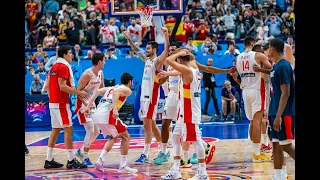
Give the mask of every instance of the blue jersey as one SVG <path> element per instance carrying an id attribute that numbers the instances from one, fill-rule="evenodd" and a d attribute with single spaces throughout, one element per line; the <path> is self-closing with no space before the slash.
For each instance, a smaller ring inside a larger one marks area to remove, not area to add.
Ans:
<path id="1" fill-rule="evenodd" d="M 281 95 L 281 85 L 286 84 L 290 84 L 290 95 L 287 102 L 286 106 L 283 112 L 282 116 L 292 116 L 295 114 L 294 105 L 294 97 L 295 93 L 294 89 L 295 87 L 294 80 L 294 76 L 292 68 L 290 64 L 287 60 L 283 59 L 281 59 L 278 63 L 274 65 L 272 70 L 270 74 L 271 82 L 271 86 L 270 95 L 271 101 L 269 107 L 269 116 L 275 116 L 277 113 L 279 106 L 280 99 Z"/>

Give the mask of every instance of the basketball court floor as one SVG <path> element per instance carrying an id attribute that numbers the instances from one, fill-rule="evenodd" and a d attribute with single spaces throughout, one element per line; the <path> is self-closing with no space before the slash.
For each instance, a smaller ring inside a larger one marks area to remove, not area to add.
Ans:
<path id="1" fill-rule="evenodd" d="M 117 142 L 112 150 L 108 153 L 105 168 L 105 172 L 96 171 L 95 168 L 77 169 L 68 169 L 64 167 L 57 169 L 44 169 L 43 167 L 46 156 L 47 146 L 50 131 L 27 130 L 25 140 L 30 152 L 28 156 L 25 156 L 25 179 L 30 180 L 82 180 L 86 179 L 95 180 L 143 180 L 157 180 L 166 173 L 173 163 L 173 148 L 169 148 L 171 155 L 169 162 L 160 165 L 156 165 L 151 163 L 143 165 L 136 165 L 132 163 L 140 156 L 143 149 L 144 141 L 144 131 L 142 125 L 129 125 L 128 129 L 131 136 L 128 160 L 130 166 L 139 169 L 138 174 L 121 174 L 117 173 L 120 157 L 120 138 Z M 200 125 L 203 133 L 203 137 L 205 141 L 216 146 L 216 150 L 213 159 L 209 165 L 207 165 L 207 170 L 211 180 L 232 180 L 243 179 L 266 180 L 272 179 L 273 173 L 273 162 L 255 163 L 251 162 L 252 147 L 248 137 L 248 121 L 237 121 L 233 123 L 209 122 Z M 53 154 L 55 160 L 64 164 L 67 163 L 65 147 L 63 143 L 63 131 L 60 132 Z M 89 157 L 93 163 L 98 159 L 104 144 L 107 140 L 103 138 L 101 133 L 97 139 L 91 146 Z M 83 127 L 75 127 L 73 137 L 74 142 L 73 145 L 74 149 L 81 147 L 85 135 L 85 131 Z M 287 169 L 289 180 L 295 180 L 295 162 L 290 156 L 287 160 Z M 150 150 L 149 161 L 158 155 L 159 151 L 158 145 L 154 138 L 153 139 Z M 192 165 L 194 167 L 182 170 L 183 179 L 194 176 L 196 172 L 197 165 Z M 190 145 L 190 158 L 194 151 L 194 147 Z"/>

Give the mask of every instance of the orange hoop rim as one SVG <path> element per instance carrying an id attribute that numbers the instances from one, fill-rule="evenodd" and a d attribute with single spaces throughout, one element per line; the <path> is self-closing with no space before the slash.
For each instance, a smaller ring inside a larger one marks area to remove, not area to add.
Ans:
<path id="1" fill-rule="evenodd" d="M 136 8 L 136 11 L 140 12 L 144 12 L 142 13 L 149 15 L 157 8 L 151 7 L 139 7 L 141 8 Z"/>

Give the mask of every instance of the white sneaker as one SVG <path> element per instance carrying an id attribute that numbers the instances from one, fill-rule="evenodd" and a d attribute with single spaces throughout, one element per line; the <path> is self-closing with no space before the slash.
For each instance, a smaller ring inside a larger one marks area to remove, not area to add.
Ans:
<path id="1" fill-rule="evenodd" d="M 209 180 L 208 174 L 207 173 L 205 174 L 201 174 L 197 173 L 194 177 L 186 179 L 189 180 Z"/>
<path id="2" fill-rule="evenodd" d="M 178 168 L 177 170 L 176 170 L 172 168 L 171 167 L 168 171 L 168 174 L 161 176 L 161 179 L 178 179 L 182 178 L 182 176 Z"/>
<path id="3" fill-rule="evenodd" d="M 99 171 L 104 172 L 104 164 L 103 160 L 99 157 L 99 158 L 96 162 L 94 166 L 95 166 L 95 169 Z"/>
<path id="4" fill-rule="evenodd" d="M 134 168 L 130 168 L 128 165 L 124 165 L 126 166 L 119 168 L 118 173 L 133 173 L 131 174 L 136 173 L 138 172 L 138 170 Z"/>
<path id="5" fill-rule="evenodd" d="M 167 144 L 167 148 L 173 148 L 173 144 L 172 141 L 168 141 Z"/>
<path id="6" fill-rule="evenodd" d="M 283 180 L 288 180 L 289 179 L 287 173 L 287 172 L 282 170 L 281 172 L 281 176 Z"/>

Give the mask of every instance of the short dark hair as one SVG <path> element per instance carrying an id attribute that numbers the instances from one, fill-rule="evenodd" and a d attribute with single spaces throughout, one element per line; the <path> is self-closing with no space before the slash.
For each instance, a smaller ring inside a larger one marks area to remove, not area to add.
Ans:
<path id="1" fill-rule="evenodd" d="M 191 57 L 188 53 L 186 56 L 180 56 L 180 59 L 184 61 L 188 61 L 186 62 L 190 61 Z"/>
<path id="2" fill-rule="evenodd" d="M 249 35 L 250 36 L 246 36 L 244 40 L 244 46 L 247 47 L 251 45 L 251 43 L 254 43 L 255 42 L 255 38 Z"/>
<path id="3" fill-rule="evenodd" d="M 116 45 L 113 41 L 112 43 L 111 41 L 110 46 L 116 46 Z"/>
<path id="4" fill-rule="evenodd" d="M 147 44 L 147 45 L 151 45 L 152 49 L 155 49 L 153 48 L 157 49 L 157 53 L 158 51 L 159 46 L 157 42 L 153 41 L 149 41 Z"/>
<path id="5" fill-rule="evenodd" d="M 259 44 L 256 44 L 252 49 L 252 51 L 259 52 L 263 51 L 263 47 Z"/>
<path id="6" fill-rule="evenodd" d="M 103 61 L 104 57 L 104 54 L 100 53 L 97 53 L 93 54 L 91 61 L 92 59 L 92 64 L 95 65 L 97 65 L 99 61 Z"/>
<path id="7" fill-rule="evenodd" d="M 265 51 L 269 49 L 269 43 L 266 43 L 263 48 L 264 52 Z"/>
<path id="8" fill-rule="evenodd" d="M 58 57 L 63 58 L 64 53 L 66 55 L 67 55 L 69 50 L 71 50 L 71 47 L 67 45 L 63 45 L 59 47 L 58 52 Z"/>
<path id="9" fill-rule="evenodd" d="M 132 81 L 133 80 L 133 76 L 130 74 L 126 72 L 122 74 L 121 79 L 121 84 L 128 84 L 130 80 Z"/>
<path id="10" fill-rule="evenodd" d="M 282 53 L 284 49 L 284 43 L 282 39 L 278 38 L 273 38 L 275 39 L 272 39 L 270 43 L 270 47 L 273 47 L 277 52 Z"/>
<path id="11" fill-rule="evenodd" d="M 176 48 L 180 48 L 180 45 L 178 43 L 174 42 L 173 42 L 169 45 L 171 46 L 175 46 Z"/>

